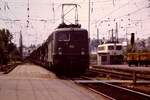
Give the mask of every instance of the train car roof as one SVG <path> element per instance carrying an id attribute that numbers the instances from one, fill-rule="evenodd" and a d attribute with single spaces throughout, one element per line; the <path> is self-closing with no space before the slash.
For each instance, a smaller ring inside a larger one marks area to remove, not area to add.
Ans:
<path id="1" fill-rule="evenodd" d="M 86 29 L 75 27 L 68 27 L 66 28 L 58 28 L 54 30 L 54 32 L 67 31 L 73 31 L 71 30 L 78 31 L 88 31 Z"/>
<path id="2" fill-rule="evenodd" d="M 122 47 L 122 44 L 120 43 L 103 43 L 105 44 L 98 45 L 98 47 L 105 46 L 110 46 L 117 45 L 121 45 Z"/>
<path id="3" fill-rule="evenodd" d="M 59 32 L 64 32 L 69 31 L 67 32 L 72 31 L 86 31 L 87 33 L 87 30 L 83 28 L 82 29 L 80 24 L 73 24 L 67 25 L 64 23 L 63 23 L 59 25 L 48 37 L 46 41 L 47 42 L 49 42 L 51 36 L 56 33 Z"/>

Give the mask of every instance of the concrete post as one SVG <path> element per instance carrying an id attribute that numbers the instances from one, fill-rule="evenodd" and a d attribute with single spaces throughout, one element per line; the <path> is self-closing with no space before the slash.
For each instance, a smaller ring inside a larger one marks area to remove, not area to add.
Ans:
<path id="1" fill-rule="evenodd" d="M 135 84 L 137 80 L 136 73 L 137 72 L 133 71 L 133 83 Z"/>

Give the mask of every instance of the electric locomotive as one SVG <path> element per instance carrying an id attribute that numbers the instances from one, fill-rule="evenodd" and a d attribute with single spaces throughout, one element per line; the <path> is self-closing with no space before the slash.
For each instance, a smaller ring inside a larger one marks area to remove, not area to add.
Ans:
<path id="1" fill-rule="evenodd" d="M 81 28 L 81 25 L 78 24 L 77 4 L 62 4 L 62 17 L 61 15 L 62 20 L 62 24 L 59 25 L 58 28 L 55 29 L 48 38 L 44 44 L 31 54 L 32 61 L 36 62 L 36 63 L 44 66 L 48 69 L 52 69 L 57 75 L 59 75 L 78 76 L 84 73 L 89 67 L 89 44 L 88 33 L 86 29 Z M 64 10 L 66 6 L 72 6 L 72 7 L 70 11 L 75 8 L 75 18 L 75 24 L 65 24 L 64 20 L 66 14 Z"/>
<path id="2" fill-rule="evenodd" d="M 76 76 L 78 76 L 84 73 L 89 67 L 89 48 L 88 33 L 86 29 L 81 28 L 81 26 L 77 24 L 78 25 L 70 24 L 72 25 L 61 24 L 55 31 L 54 30 L 43 45 L 36 50 L 32 53 L 31 53 L 30 57 L 32 60 L 32 61 L 45 67 L 45 68 L 53 70 L 57 75 Z"/>
<path id="3" fill-rule="evenodd" d="M 88 38 L 88 34 L 87 30 L 80 28 L 80 25 L 67 25 L 63 24 L 59 26 L 59 28 L 54 31 L 49 37 L 46 42 L 47 42 L 48 50 L 48 57 L 47 62 L 48 62 L 50 67 L 58 74 L 73 75 L 78 75 L 85 72 L 87 70 L 89 66 L 89 49 Z"/>

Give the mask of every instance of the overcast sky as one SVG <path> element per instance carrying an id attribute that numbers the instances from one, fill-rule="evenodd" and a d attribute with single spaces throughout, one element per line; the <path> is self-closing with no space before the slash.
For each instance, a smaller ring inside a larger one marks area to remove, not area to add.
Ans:
<path id="1" fill-rule="evenodd" d="M 23 35 L 23 41 L 24 45 L 37 44 L 42 43 L 51 33 L 61 22 L 61 4 L 64 3 L 76 3 L 80 5 L 78 9 L 79 21 L 83 28 L 88 29 L 88 1 L 90 0 L 29 0 L 29 13 L 27 10 L 28 4 L 28 0 L 0 0 L 0 27 L 3 28 L 7 28 L 12 32 L 14 36 L 14 40 L 13 41 L 18 44 L 19 38 L 19 32 L 21 31 Z M 97 28 L 99 31 L 99 38 L 104 38 L 102 37 L 108 38 L 109 33 L 108 35 L 110 29 L 115 29 L 116 22 L 117 24 L 118 22 L 119 36 L 120 37 L 125 37 L 127 32 L 128 34 L 133 32 L 136 33 L 136 38 L 140 37 L 141 38 L 147 38 L 150 34 L 150 27 L 149 29 L 150 23 L 150 5 L 147 0 L 91 0 L 91 26 L 90 37 L 95 38 L 96 38 L 97 34 Z M 73 18 L 73 12 L 74 11 L 70 12 L 68 16 L 68 20 L 72 20 Z M 66 13 L 70 8 L 65 8 Z M 29 23 L 27 23 L 28 17 L 28 13 L 29 15 Z"/>

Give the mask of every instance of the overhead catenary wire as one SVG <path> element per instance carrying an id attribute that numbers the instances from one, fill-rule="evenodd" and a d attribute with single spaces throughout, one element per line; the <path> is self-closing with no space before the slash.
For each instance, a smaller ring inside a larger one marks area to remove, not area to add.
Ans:
<path id="1" fill-rule="evenodd" d="M 98 23 L 102 20 L 109 17 L 111 15 L 119 10 L 120 10 L 125 7 L 126 7 L 130 4 L 133 3 L 133 1 L 130 2 L 132 3 L 128 2 L 116 8 L 112 11 L 102 17 L 92 24 L 97 24 Z M 140 8 L 135 11 L 131 12 L 126 12 L 128 13 L 119 17 L 122 17 L 128 15 L 129 13 L 134 14 L 132 13 L 138 12 L 138 10 L 146 9 L 146 6 L 145 8 L 143 7 L 141 8 Z M 140 1 L 136 3 L 141 3 L 143 1 Z M 134 2 L 134 3 L 135 3 L 136 2 Z"/>
<path id="2" fill-rule="evenodd" d="M 51 16 L 45 17 L 38 15 L 40 16 L 34 16 L 37 14 L 33 15 L 33 13 L 34 9 L 31 8 L 30 11 L 30 17 L 29 19 L 32 25 L 34 25 L 34 22 L 39 22 L 44 23 L 42 22 L 46 23 L 51 22 L 48 24 L 54 24 L 54 19 L 56 22 L 57 23 L 60 19 L 58 17 L 58 10 L 57 10 L 62 2 L 63 1 L 58 2 L 58 0 L 54 1 L 55 0 L 49 0 L 54 2 L 53 3 L 53 4 L 49 2 L 48 3 L 44 2 L 38 2 L 38 1 L 33 3 L 32 1 L 32 5 L 34 6 L 31 7 L 39 5 L 39 7 L 40 5 L 39 10 L 42 5 L 42 7 L 45 6 L 50 8 L 51 12 L 53 11 L 51 10 L 55 11 L 55 16 L 56 17 L 50 18 Z M 2 16 L 0 19 L 1 21 L 12 22 L 22 22 L 25 26 L 25 23 L 28 24 L 24 21 L 27 20 L 27 12 L 26 15 L 24 18 L 20 18 L 16 15 L 18 14 L 13 12 L 14 8 L 15 8 L 15 9 L 17 13 L 17 9 L 15 7 L 17 7 L 23 5 L 27 7 L 27 0 L 22 1 L 16 0 L 17 1 L 8 0 L 6 0 L 10 2 L 7 4 L 11 7 L 10 8 L 8 12 L 6 12 L 10 14 L 6 14 L 7 16 L 5 17 L 3 18 Z M 108 5 L 107 7 L 111 6 L 112 8 L 112 2 L 113 0 L 91 0 L 90 5 L 91 3 L 91 9 L 94 11 L 92 12 L 96 11 L 97 8 L 95 7 L 99 7 L 100 9 L 101 5 L 103 5 L 107 4 Z M 125 14 L 123 13 L 122 15 L 115 17 L 114 18 L 114 19 L 118 20 L 122 20 L 118 18 L 126 17 L 124 18 L 128 17 L 131 17 L 133 15 L 137 14 L 138 12 L 142 11 L 147 8 L 143 8 L 143 9 L 139 11 L 135 11 L 141 8 L 140 7 L 144 5 L 139 6 L 139 3 L 137 3 L 139 0 L 137 1 L 134 0 L 130 1 L 130 5 L 132 3 L 133 5 L 136 1 L 137 4 L 137 9 L 132 11 L 130 9 L 130 11 L 125 13 Z M 112 18 L 113 21 L 113 18 L 111 17 L 109 17 L 112 16 L 118 11 L 123 11 L 121 10 L 125 8 L 128 6 L 123 7 L 123 8 L 121 7 L 125 5 L 124 4 L 122 5 L 121 3 L 121 6 L 117 5 L 117 4 L 120 1 L 116 0 L 114 1 L 119 1 L 117 2 L 116 3 L 116 4 L 114 8 L 115 10 L 116 8 L 116 12 L 114 9 L 112 12 L 113 13 L 110 12 L 110 16 L 109 14 L 109 13 L 105 14 L 102 15 L 105 17 L 97 18 L 97 20 L 101 20 L 98 23 L 103 20 L 107 20 L 107 18 Z M 87 5 L 88 1 L 89 0 L 71 0 L 71 2 L 74 2 L 80 4 L 84 4 L 84 6 Z M 83 22 L 89 21 L 86 19 L 87 18 L 80 20 Z M 94 22 L 94 25 L 96 21 L 92 20 L 94 21 L 91 21 L 91 27 Z M 142 2 L 146 2 L 141 0 L 139 1 Z M 53 9 L 53 5 L 55 9 L 54 10 Z M 3 1 L 7 1 L 5 0 L 0 0 Z M 106 7 L 105 8 L 103 7 L 104 11 Z M 143 21 L 144 23 L 143 18 L 141 21 Z M 8 18 L 6 17 L 10 17 L 10 19 Z M 130 16 L 128 16 L 128 15 L 132 15 Z M 147 22 L 145 20 L 146 24 Z M 100 5 L 100 6 L 96 6 L 99 5 Z M 93 15 L 95 14 L 94 12 Z M 10 16 L 7 15 L 12 15 Z M 140 22 L 140 20 L 138 21 Z M 83 9 L 83 6 L 82 7 Z"/>

